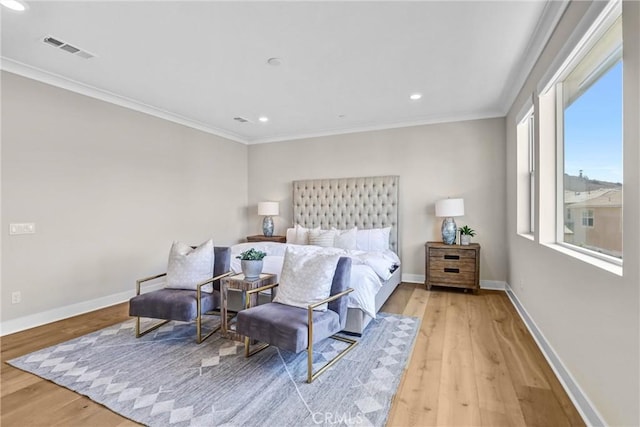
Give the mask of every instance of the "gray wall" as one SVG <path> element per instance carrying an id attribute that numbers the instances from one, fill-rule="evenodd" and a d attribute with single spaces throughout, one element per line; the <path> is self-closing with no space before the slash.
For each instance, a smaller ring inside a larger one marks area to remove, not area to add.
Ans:
<path id="1" fill-rule="evenodd" d="M 640 2 L 623 2 L 624 48 L 624 208 L 624 265 L 622 277 L 560 252 L 553 245 L 545 246 L 516 234 L 516 115 L 535 91 L 538 83 L 590 4 L 589 2 L 571 2 L 553 36 L 517 98 L 507 117 L 507 190 L 509 282 L 517 296 L 579 386 L 595 406 L 607 425 L 640 426 L 638 406 L 640 400 L 639 385 L 640 307 L 639 303 L 640 217 L 639 131 L 640 69 Z"/>
<path id="2" fill-rule="evenodd" d="M 169 248 L 173 239 L 197 244 L 213 236 L 216 244 L 232 244 L 246 234 L 247 146 L 117 106 L 11 74 L 2 72 L 2 322 L 53 310 L 63 316 L 65 307 L 72 307 L 70 314 L 88 301 L 110 302 L 108 296 L 134 291 L 136 278 L 165 271 Z M 8 236 L 8 223 L 36 222 L 36 234 Z M 11 304 L 11 291 L 22 292 L 22 304 Z"/>
<path id="3" fill-rule="evenodd" d="M 434 203 L 439 199 L 449 197 L 462 197 L 465 201 L 465 217 L 455 218 L 458 225 L 467 224 L 479 233 L 474 240 L 482 244 L 481 263 L 481 279 L 505 281 L 507 272 L 504 235 L 505 217 L 505 137 L 504 119 L 488 119 L 339 135 L 249 146 L 249 230 L 256 233 L 260 233 L 261 219 L 257 215 L 257 203 L 264 200 L 279 201 L 281 214 L 275 218 L 276 233 L 283 234 L 292 223 L 291 182 L 298 179 L 351 177 L 378 175 L 400 175 L 400 217 L 399 222 L 403 273 L 421 281 L 424 275 L 424 243 L 429 240 L 441 240 L 440 227 L 442 219 L 434 216 Z"/>

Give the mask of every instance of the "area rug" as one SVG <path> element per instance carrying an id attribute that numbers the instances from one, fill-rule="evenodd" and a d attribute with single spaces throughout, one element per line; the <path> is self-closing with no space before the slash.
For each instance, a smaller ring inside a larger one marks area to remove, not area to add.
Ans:
<path id="1" fill-rule="evenodd" d="M 139 339 L 134 338 L 134 320 L 129 321 L 8 361 L 11 365 L 37 375 L 81 394 L 134 421 L 151 426 L 295 426 L 334 425 L 385 426 L 391 403 L 410 355 L 419 325 L 419 319 L 380 312 L 378 318 L 371 322 L 356 347 L 341 360 L 311 384 L 306 383 L 306 353 L 295 354 L 271 347 L 249 358 L 244 357 L 242 344 L 223 338 L 218 332 L 200 345 L 195 343 L 195 326 L 189 323 L 173 322 Z M 314 364 L 319 368 L 346 344 L 333 340 L 325 340 L 314 348 Z"/>

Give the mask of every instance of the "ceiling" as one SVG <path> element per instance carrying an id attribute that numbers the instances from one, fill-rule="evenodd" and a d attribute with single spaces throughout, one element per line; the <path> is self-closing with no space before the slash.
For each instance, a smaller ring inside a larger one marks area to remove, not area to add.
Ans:
<path id="1" fill-rule="evenodd" d="M 529 1 L 326 2 L 98 1 L 27 1 L 28 11 L 18 13 L 2 8 L 2 69 L 142 111 L 245 143 L 258 143 L 322 135 L 459 120 L 504 116 L 567 3 L 563 2 Z M 88 60 L 42 42 L 47 35 L 96 56 Z M 415 102 L 408 97 L 417 92 L 424 96 Z M 279 58 L 280 65 L 268 65 L 269 58 Z M 258 120 L 259 116 L 269 117 L 265 124 Z M 235 117 L 248 119 L 242 124 Z"/>

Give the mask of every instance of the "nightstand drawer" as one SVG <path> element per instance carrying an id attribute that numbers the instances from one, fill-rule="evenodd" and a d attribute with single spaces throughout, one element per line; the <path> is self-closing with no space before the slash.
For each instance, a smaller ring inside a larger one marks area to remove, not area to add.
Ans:
<path id="1" fill-rule="evenodd" d="M 453 249 L 431 248 L 429 252 L 429 258 L 437 258 L 447 260 L 453 260 L 470 259 L 475 260 L 476 256 L 475 251 L 462 249 Z"/>
<path id="2" fill-rule="evenodd" d="M 471 273 L 475 273 L 476 267 L 475 258 L 471 259 L 467 258 L 460 260 L 452 260 L 430 257 L 429 262 L 431 272 L 439 272 Z"/>
<path id="3" fill-rule="evenodd" d="M 439 270 L 435 269 L 430 271 L 430 281 L 435 284 L 439 283 L 444 284 L 457 284 L 473 286 L 475 278 L 475 271 L 461 271 L 457 268 L 444 268 Z"/>

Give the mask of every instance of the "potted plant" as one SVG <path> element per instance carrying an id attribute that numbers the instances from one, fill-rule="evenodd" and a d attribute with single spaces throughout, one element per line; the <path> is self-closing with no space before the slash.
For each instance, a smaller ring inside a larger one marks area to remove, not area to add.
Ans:
<path id="1" fill-rule="evenodd" d="M 461 245 L 469 245 L 470 243 L 471 237 L 475 236 L 476 234 L 475 230 L 472 229 L 466 225 L 460 228 L 460 237 Z"/>
<path id="2" fill-rule="evenodd" d="M 246 279 L 257 279 L 262 271 L 263 265 L 263 259 L 267 254 L 264 252 L 252 248 L 248 250 L 241 253 L 236 258 L 241 259 L 241 267 Z"/>

